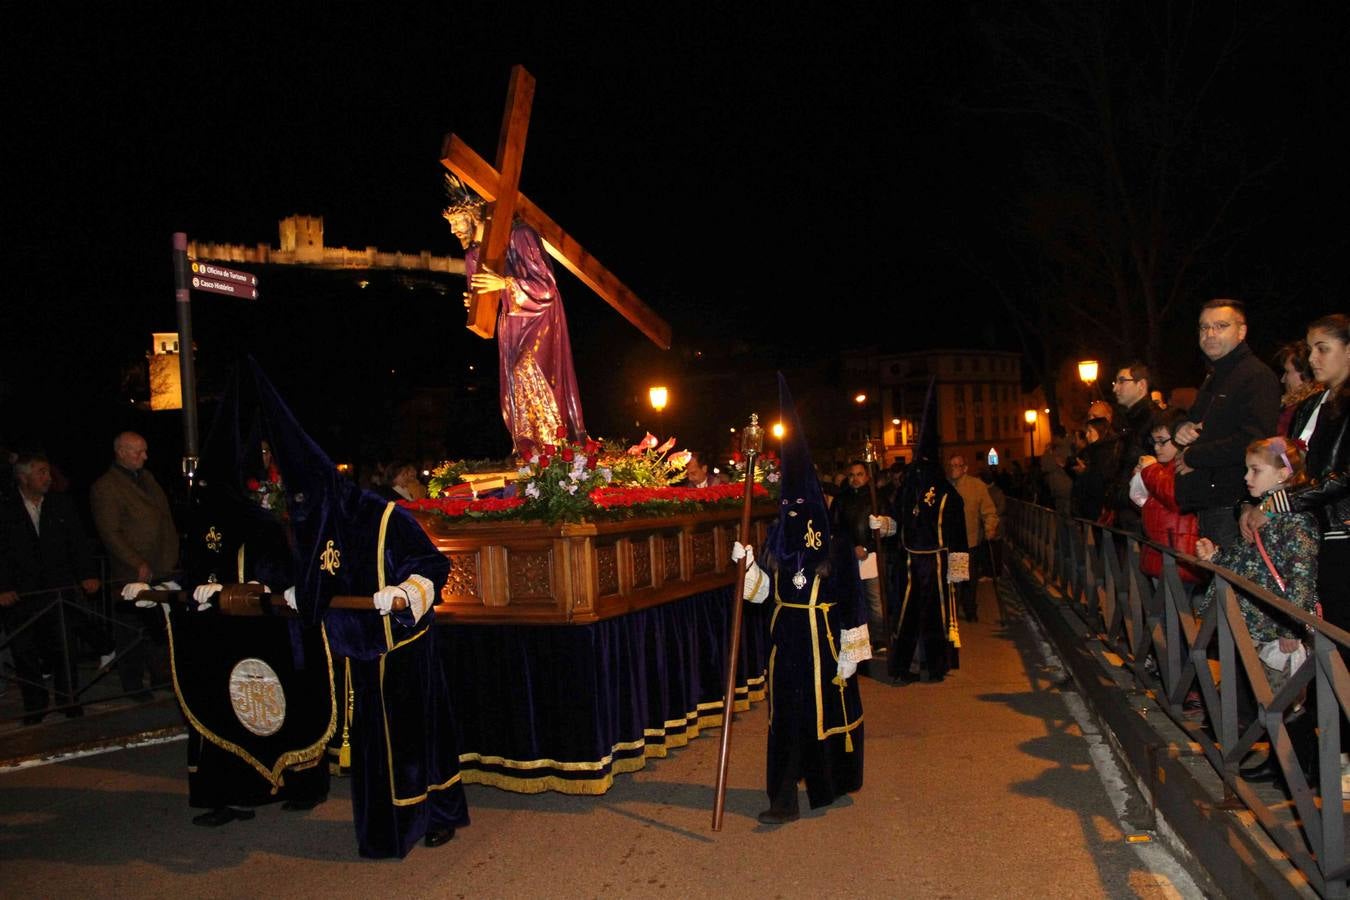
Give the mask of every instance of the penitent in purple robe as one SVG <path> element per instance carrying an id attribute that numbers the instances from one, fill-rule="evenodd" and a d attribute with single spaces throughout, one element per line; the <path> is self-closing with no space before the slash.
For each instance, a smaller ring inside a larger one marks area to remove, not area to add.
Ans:
<path id="1" fill-rule="evenodd" d="M 565 425 L 571 441 L 585 440 L 586 436 L 564 311 L 552 266 L 537 232 L 518 221 L 513 226 L 502 275 L 514 281 L 514 290 L 503 291 L 496 326 L 499 353 L 500 401 L 504 420 L 519 454 L 524 439 L 539 445 L 556 442 L 558 426 Z M 478 268 L 480 247 L 476 244 L 466 252 L 466 278 L 471 278 Z"/>

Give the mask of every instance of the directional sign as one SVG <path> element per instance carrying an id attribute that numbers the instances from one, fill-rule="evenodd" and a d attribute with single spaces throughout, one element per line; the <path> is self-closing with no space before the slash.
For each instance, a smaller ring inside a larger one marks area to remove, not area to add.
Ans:
<path id="1" fill-rule="evenodd" d="M 190 283 L 192 289 L 254 300 L 258 298 L 257 277 L 253 274 L 208 263 L 193 261 L 191 265 L 191 274 Z"/>

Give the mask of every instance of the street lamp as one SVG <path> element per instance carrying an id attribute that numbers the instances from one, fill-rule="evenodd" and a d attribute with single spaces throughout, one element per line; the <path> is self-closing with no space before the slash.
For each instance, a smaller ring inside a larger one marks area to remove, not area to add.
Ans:
<path id="1" fill-rule="evenodd" d="M 785 428 L 781 422 L 777 422 L 772 425 L 771 432 L 775 439 L 781 441 L 785 433 Z"/>
<path id="2" fill-rule="evenodd" d="M 1039 415 L 1038 411 L 1034 408 L 1025 410 L 1024 415 L 1024 420 L 1029 434 L 1031 453 L 1031 460 L 1034 466 L 1036 457 L 1035 436 L 1037 423 Z"/>
<path id="3" fill-rule="evenodd" d="M 664 386 L 654 386 L 649 389 L 649 400 L 658 417 L 658 431 L 663 433 L 662 436 L 664 438 L 664 430 L 662 413 L 668 402 L 668 389 Z"/>
<path id="4" fill-rule="evenodd" d="M 1078 370 L 1080 379 L 1087 385 L 1092 385 L 1098 379 L 1099 363 L 1095 360 L 1083 360 L 1078 363 Z"/>
<path id="5" fill-rule="evenodd" d="M 1078 361 L 1078 370 L 1080 379 L 1084 384 L 1092 395 L 1099 396 L 1099 392 L 1096 388 L 1097 381 L 1099 373 L 1099 364 L 1097 360 L 1090 359 Z"/>

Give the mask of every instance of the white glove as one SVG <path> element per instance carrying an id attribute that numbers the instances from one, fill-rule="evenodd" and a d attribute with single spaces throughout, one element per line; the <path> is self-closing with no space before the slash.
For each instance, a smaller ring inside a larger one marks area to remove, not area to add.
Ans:
<path id="1" fill-rule="evenodd" d="M 193 592 L 193 599 L 197 604 L 197 612 L 203 612 L 210 608 L 212 598 L 223 589 L 223 585 L 218 583 L 208 583 L 197 586 Z"/>
<path id="2" fill-rule="evenodd" d="M 969 581 L 969 554 L 964 552 L 949 552 L 948 557 L 948 568 L 946 576 L 947 583 L 957 583 Z"/>
<path id="3" fill-rule="evenodd" d="M 768 597 L 770 579 L 759 566 L 752 564 L 747 566 L 743 595 L 743 599 L 755 603 L 762 603 Z"/>
<path id="4" fill-rule="evenodd" d="M 406 596 L 415 621 L 419 621 L 427 611 L 434 605 L 435 599 L 434 585 L 430 580 L 417 574 L 413 574 L 399 586 Z"/>
<path id="5" fill-rule="evenodd" d="M 294 611 L 298 611 L 295 586 L 290 586 L 283 592 L 283 596 L 288 606 Z"/>
<path id="6" fill-rule="evenodd" d="M 270 587 L 264 583 L 259 582 L 255 580 L 250 580 L 245 583 L 250 584 L 258 585 L 262 588 L 262 592 L 270 594 L 272 592 Z"/>
<path id="7" fill-rule="evenodd" d="M 738 562 L 743 558 L 748 558 L 747 567 L 754 563 L 753 547 L 745 545 L 736 540 L 733 544 L 730 558 L 732 562 Z"/>
<path id="8" fill-rule="evenodd" d="M 393 603 L 396 598 L 402 598 L 406 601 L 408 597 L 407 592 L 400 586 L 390 586 L 377 591 L 373 596 L 374 605 L 381 615 L 389 615 L 393 607 Z"/>
<path id="9" fill-rule="evenodd" d="M 867 624 L 853 628 L 841 630 L 837 672 L 837 680 L 841 682 L 855 675 L 859 662 L 872 658 L 870 637 Z"/>
<path id="10" fill-rule="evenodd" d="M 120 593 L 123 600 L 134 600 L 141 592 L 150 590 L 150 585 L 142 582 L 133 582 L 125 585 Z"/>
<path id="11" fill-rule="evenodd" d="M 879 531 L 884 538 L 893 535 L 896 529 L 896 524 L 894 519 L 886 516 L 879 516 L 869 515 L 868 520 L 868 526 L 870 530 Z"/>
<path id="12" fill-rule="evenodd" d="M 182 589 L 180 585 L 176 581 L 170 580 L 166 580 L 154 586 L 155 590 L 168 591 L 181 591 Z"/>

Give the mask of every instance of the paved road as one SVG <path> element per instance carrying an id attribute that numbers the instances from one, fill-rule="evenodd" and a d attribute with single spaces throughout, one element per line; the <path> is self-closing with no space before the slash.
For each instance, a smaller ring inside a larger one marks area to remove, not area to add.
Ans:
<path id="1" fill-rule="evenodd" d="M 781 828 L 761 827 L 753 817 L 766 803 L 762 788 L 766 705 L 738 717 L 725 827 L 717 834 L 708 828 L 717 742 L 707 736 L 627 777 L 603 797 L 522 796 L 473 785 L 468 790 L 473 823 L 436 851 L 418 847 L 404 862 L 362 860 L 356 857 L 347 782 L 336 782 L 331 800 L 308 814 L 261 808 L 255 821 L 206 830 L 188 823 L 182 741 L 0 773 L 0 881 L 7 896 L 325 897 L 393 892 L 410 897 L 647 897 L 653 894 L 764 897 L 1159 897 L 1191 894 L 1196 889 L 1167 866 L 1157 843 L 1138 855 L 1093 764 L 1093 740 L 1085 739 L 1038 653 L 1036 635 L 1020 620 L 1000 628 L 991 584 L 981 584 L 981 623 L 963 626 L 962 669 L 942 684 L 893 687 L 864 678 L 866 785 L 860 793 Z"/>

